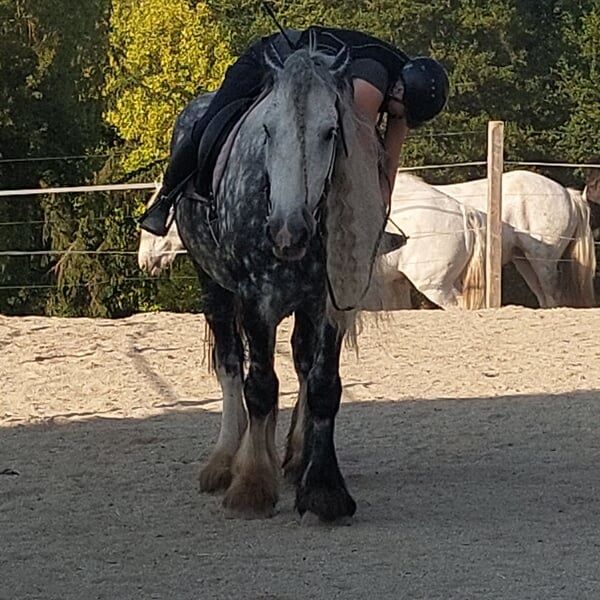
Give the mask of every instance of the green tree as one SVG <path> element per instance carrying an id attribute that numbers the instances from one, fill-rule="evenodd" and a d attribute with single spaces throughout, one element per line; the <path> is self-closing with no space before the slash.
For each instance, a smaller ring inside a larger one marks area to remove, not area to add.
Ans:
<path id="1" fill-rule="evenodd" d="M 215 89 L 220 84 L 227 66 L 234 60 L 227 44 L 223 39 L 221 28 L 206 3 L 201 2 L 192 7 L 186 0 L 114 0 L 111 18 L 110 53 L 109 69 L 104 90 L 108 104 L 106 119 L 115 128 L 128 150 L 122 161 L 125 170 L 134 170 L 166 155 L 173 122 L 186 103 L 200 92 Z"/>
<path id="2" fill-rule="evenodd" d="M 91 180 L 96 183 L 130 180 L 133 172 L 140 170 L 144 179 L 161 174 L 157 169 L 145 170 L 148 164 L 167 155 L 173 119 L 185 104 L 199 92 L 217 86 L 231 58 L 226 44 L 221 42 L 218 30 L 207 7 L 201 4 L 193 7 L 183 0 L 156 1 L 113 0 L 109 23 L 110 31 L 108 53 L 102 89 L 105 120 L 118 135 L 120 141 L 118 151 Z M 136 311 L 156 308 L 190 310 L 196 307 L 197 283 L 188 263 L 179 263 L 172 271 L 172 279 L 144 280 L 135 260 L 138 238 L 134 218 L 141 213 L 149 194 L 127 193 L 123 194 L 90 194 L 74 199 L 67 205 L 61 200 L 47 210 L 59 222 L 69 208 L 69 225 L 54 229 L 52 242 L 62 248 L 68 246 L 73 252 L 63 256 L 54 269 L 60 287 L 49 298 L 47 309 L 51 314 L 99 316 L 124 316 Z M 100 253 L 119 249 L 130 254 L 116 255 Z"/>
<path id="3" fill-rule="evenodd" d="M 562 20 L 564 24 L 563 34 L 566 50 L 559 59 L 556 71 L 558 84 L 566 116 L 562 122 L 558 147 L 564 157 L 576 162 L 588 162 L 598 153 L 600 122 L 600 0 L 592 0 L 578 4 L 582 9 L 563 13 Z"/>
<path id="4" fill-rule="evenodd" d="M 65 161 L 22 161 L 14 159 L 81 154 L 98 146 L 106 134 L 101 115 L 102 107 L 98 83 L 102 75 L 103 64 L 97 60 L 105 45 L 102 27 L 109 0 L 95 0 L 82 4 L 73 0 L 62 0 L 51 3 L 41 3 L 34 0 L 0 0 L 0 155 L 0 189 L 37 186 L 77 181 L 96 165 Z M 21 224 L 1 225 L 0 248 L 4 250 L 22 250 L 48 248 L 53 242 L 53 223 L 45 222 L 44 201 L 35 198 L 9 198 L 0 201 L 0 222 Z M 1 288 L 0 293 L 0 310 L 10 312 L 28 312 L 42 310 L 44 297 L 38 290 L 12 289 L 22 284 L 52 284 L 51 263 L 44 257 L 3 257 L 0 261 Z"/>

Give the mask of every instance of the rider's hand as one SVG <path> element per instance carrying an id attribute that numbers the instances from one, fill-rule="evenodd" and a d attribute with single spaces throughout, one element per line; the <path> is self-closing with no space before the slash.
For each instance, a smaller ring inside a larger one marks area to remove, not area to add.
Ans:
<path id="1" fill-rule="evenodd" d="M 390 98 L 388 102 L 388 118 L 396 119 L 400 120 L 405 118 L 405 107 L 402 101 L 396 99 Z"/>
<path id="2" fill-rule="evenodd" d="M 405 106 L 403 101 L 404 95 L 404 84 L 400 78 L 392 87 L 388 92 L 387 107 L 388 118 L 397 119 L 399 120 L 405 118 Z"/>

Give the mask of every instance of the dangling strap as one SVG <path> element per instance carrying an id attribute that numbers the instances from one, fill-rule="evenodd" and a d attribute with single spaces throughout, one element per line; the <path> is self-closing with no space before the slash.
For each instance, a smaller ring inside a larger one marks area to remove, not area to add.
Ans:
<path id="1" fill-rule="evenodd" d="M 263 1 L 262 5 L 264 9 L 268 15 L 273 21 L 288 44 L 290 49 L 290 50 L 294 51 L 296 49 L 295 46 L 290 39 L 286 31 L 280 23 L 277 18 L 272 8 L 267 2 Z"/>

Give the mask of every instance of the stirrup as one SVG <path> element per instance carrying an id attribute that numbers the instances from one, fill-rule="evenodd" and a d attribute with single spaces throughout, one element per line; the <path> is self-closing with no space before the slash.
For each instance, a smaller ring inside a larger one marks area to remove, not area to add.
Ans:
<path id="1" fill-rule="evenodd" d="M 384 231 L 377 253 L 378 256 L 384 255 L 396 250 L 406 245 L 408 238 L 404 233 L 398 234 Z"/>

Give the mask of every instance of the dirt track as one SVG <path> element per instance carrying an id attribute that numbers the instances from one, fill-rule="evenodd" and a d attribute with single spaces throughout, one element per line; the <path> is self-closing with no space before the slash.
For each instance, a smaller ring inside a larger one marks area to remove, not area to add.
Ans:
<path id="1" fill-rule="evenodd" d="M 290 599 L 318 598 L 371 599 L 572 599 L 600 597 L 600 341 L 600 311 L 533 311 L 508 307 L 498 312 L 450 313 L 423 311 L 399 313 L 376 328 L 369 325 L 361 339 L 360 360 L 347 351 L 343 367 L 345 391 L 337 432 L 340 463 L 359 508 L 352 527 L 302 527 L 294 513 L 292 489 L 284 488 L 277 516 L 267 521 L 229 521 L 222 516 L 218 497 L 199 495 L 195 486 L 200 464 L 212 447 L 219 428 L 220 392 L 203 365 L 203 318 L 190 315 L 142 315 L 122 321 L 0 318 L 0 571 L 0 599 Z M 289 323 L 277 347 L 283 407 L 294 401 L 295 384 L 289 352 Z M 289 410 L 281 411 L 280 443 L 289 420 Z"/>

